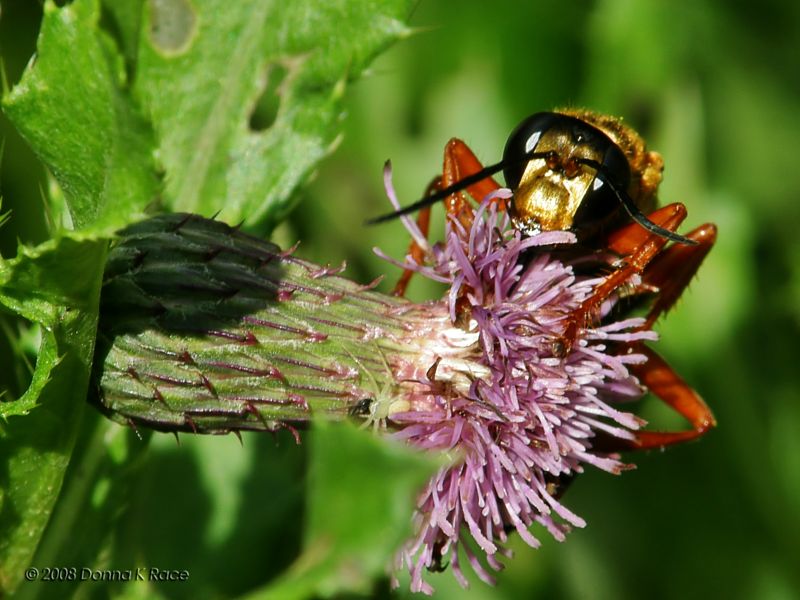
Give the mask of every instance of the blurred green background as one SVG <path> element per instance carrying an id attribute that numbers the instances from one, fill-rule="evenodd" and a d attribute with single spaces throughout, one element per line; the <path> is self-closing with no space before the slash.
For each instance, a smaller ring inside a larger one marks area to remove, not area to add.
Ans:
<path id="1" fill-rule="evenodd" d="M 640 468 L 619 478 L 590 470 L 575 482 L 564 501 L 589 523 L 561 545 L 543 535 L 544 547 L 533 551 L 514 538 L 514 556 L 494 589 L 477 582 L 465 594 L 449 573 L 429 576 L 441 598 L 799 598 L 800 590 L 800 395 L 796 363 L 800 360 L 800 168 L 796 165 L 800 138 L 800 5 L 789 0 L 689 2 L 607 0 L 564 3 L 469 0 L 457 2 L 420 1 L 410 20 L 417 33 L 379 58 L 368 77 L 352 85 L 341 148 L 323 164 L 292 217 L 275 235 L 284 245 L 302 239 L 299 255 L 324 263 L 348 262 L 351 277 L 365 281 L 387 272 L 386 290 L 398 273 L 371 255 L 373 245 L 399 257 L 408 241 L 398 222 L 365 229 L 362 220 L 387 210 L 381 184 L 382 162 L 392 158 L 397 190 L 403 202 L 414 201 L 441 166 L 442 147 L 451 136 L 462 137 L 487 163 L 499 159 L 507 134 L 527 114 L 560 106 L 582 106 L 625 117 L 666 160 L 662 202 L 683 201 L 689 209 L 687 228 L 711 220 L 719 225 L 721 237 L 682 302 L 658 327 L 664 338 L 657 346 L 714 409 L 720 426 L 697 443 L 629 457 Z M 248 590 L 247 576 L 270 555 L 275 572 L 290 562 L 298 542 L 285 531 L 287 521 L 299 525 L 302 454 L 286 436 L 278 446 L 267 436 L 247 436 L 243 450 L 234 438 L 183 439 L 179 448 L 170 437 L 157 434 L 127 519 L 155 565 L 187 560 L 181 548 L 157 543 L 182 534 L 193 551 L 190 568 L 221 598 Z M 33 244 L 47 238 L 40 197 L 46 182 L 44 171 L 0 114 L 0 137 L 6 141 L 1 174 L 3 209 L 13 216 L 0 232 L 2 256 L 13 256 L 17 239 Z M 37 1 L 2 1 L 0 48 L 9 83 L 15 82 L 33 52 L 41 8 Z M 639 411 L 659 427 L 682 427 L 682 422 L 651 400 Z M 437 292 L 414 282 L 411 297 L 426 298 Z M 161 592 L 182 597 L 191 590 L 171 587 Z M 164 488 L 184 491 L 192 500 L 163 493 Z M 0 360 L 10 365 L 5 342 L 0 341 Z M 387 594 L 388 585 L 379 585 L 375 594 Z"/>

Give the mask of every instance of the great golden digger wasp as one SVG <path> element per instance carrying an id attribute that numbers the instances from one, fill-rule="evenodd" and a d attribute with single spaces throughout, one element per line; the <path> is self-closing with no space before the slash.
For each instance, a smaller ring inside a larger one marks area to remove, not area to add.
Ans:
<path id="1" fill-rule="evenodd" d="M 657 318 L 675 304 L 715 242 L 717 228 L 708 222 L 683 235 L 676 232 L 688 213 L 682 203 L 672 203 L 656 210 L 656 194 L 664 165 L 660 154 L 647 150 L 641 137 L 618 119 L 588 111 L 570 109 L 537 113 L 525 119 L 510 135 L 501 161 L 485 168 L 463 141 L 453 138 L 445 147 L 442 175 L 433 180 L 424 198 L 400 210 L 369 221 L 376 223 L 418 211 L 417 225 L 427 236 L 431 205 L 443 200 L 447 214 L 467 227 L 472 223 L 475 211 L 465 195 L 479 201 L 501 187 L 491 176 L 501 171 L 512 194 L 508 200 L 495 200 L 508 210 L 513 225 L 526 236 L 545 231 L 568 230 L 576 234 L 580 251 L 614 257 L 598 259 L 598 274 L 608 274 L 585 301 L 565 319 L 563 335 L 553 343 L 555 356 L 567 356 L 582 326 L 594 319 L 604 301 L 627 285 L 626 296 L 654 298 L 641 328 L 651 328 Z M 628 448 L 654 448 L 694 439 L 716 424 L 712 412 L 698 394 L 652 349 L 638 344 L 633 350 L 647 355 L 647 362 L 632 369 L 643 385 L 692 423 L 692 430 L 671 432 L 641 431 L 634 442 L 624 442 Z M 404 296 L 412 271 L 404 271 L 393 293 Z M 422 263 L 425 251 L 413 240 L 408 250 L 413 261 Z M 638 283 L 630 284 L 635 275 L 640 275 Z"/>

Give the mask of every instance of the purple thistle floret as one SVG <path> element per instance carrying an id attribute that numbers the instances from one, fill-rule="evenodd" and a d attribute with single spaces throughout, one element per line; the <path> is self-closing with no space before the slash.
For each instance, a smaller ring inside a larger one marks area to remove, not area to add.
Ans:
<path id="1" fill-rule="evenodd" d="M 510 196 L 509 190 L 500 190 L 483 200 L 468 231 L 457 219 L 447 219 L 445 243 L 430 245 L 412 220 L 404 217 L 405 227 L 427 254 L 425 264 L 416 264 L 409 255 L 403 263 L 386 259 L 450 287 L 443 301 L 426 305 L 419 320 L 429 324 L 419 339 L 420 353 L 413 363 L 395 365 L 395 377 L 403 383 L 404 399 L 389 416 L 393 437 L 425 450 L 444 452 L 456 460 L 434 476 L 418 499 L 414 538 L 398 553 L 398 567 L 410 570 L 412 590 L 432 593 L 433 589 L 423 578 L 425 570 L 436 570 L 448 562 L 461 585 L 468 585 L 459 563 L 459 547 L 480 579 L 493 584 L 492 570 L 500 571 L 508 533 L 515 530 L 532 548 L 541 545 L 529 528 L 537 522 L 561 542 L 570 526 L 583 527 L 586 522 L 560 503 L 558 482 L 582 472 L 585 463 L 615 474 L 632 467 L 615 455 L 594 450 L 591 443 L 598 433 L 629 441 L 644 421 L 614 406 L 640 398 L 645 391 L 626 366 L 646 361 L 641 353 L 615 353 L 635 342 L 657 339 L 655 332 L 639 329 L 645 320 L 632 318 L 583 329 L 566 357 L 557 357 L 553 344 L 563 332 L 566 317 L 588 296 L 603 277 L 575 275 L 572 264 L 553 257 L 545 246 L 575 242 L 569 232 L 548 232 L 525 238 L 511 226 L 506 212 L 498 211 L 497 200 Z M 385 176 L 387 195 L 398 206 L 387 165 Z M 469 536 L 485 554 L 485 562 L 464 542 Z M 613 297 L 604 303 L 598 321 L 607 315 L 618 298 Z"/>

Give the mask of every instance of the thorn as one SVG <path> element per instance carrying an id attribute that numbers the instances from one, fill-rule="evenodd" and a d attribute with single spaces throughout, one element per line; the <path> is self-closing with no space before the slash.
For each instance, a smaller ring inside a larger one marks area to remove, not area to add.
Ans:
<path id="1" fill-rule="evenodd" d="M 198 434 L 198 430 L 196 424 L 192 418 L 188 415 L 184 413 L 184 418 L 185 422 L 191 429 L 194 434 Z"/>
<path id="2" fill-rule="evenodd" d="M 307 340 L 311 342 L 322 342 L 328 339 L 328 334 L 312 331 L 308 331 L 306 335 Z"/>
<path id="3" fill-rule="evenodd" d="M 310 412 L 310 407 L 305 397 L 299 394 L 290 393 L 287 398 L 294 404 L 299 406 L 306 412 Z"/>
<path id="4" fill-rule="evenodd" d="M 233 287 L 228 287 L 228 289 L 220 292 L 220 295 L 226 300 L 228 300 L 239 294 L 241 292 L 241 288 Z"/>
<path id="5" fill-rule="evenodd" d="M 126 419 L 128 424 L 133 430 L 140 442 L 143 441 L 142 435 L 137 427 L 135 421 L 131 418 L 129 417 Z"/>
<path id="6" fill-rule="evenodd" d="M 214 387 L 212 383 L 203 373 L 199 373 L 203 386 L 216 398 L 218 398 L 218 394 Z"/>
<path id="7" fill-rule="evenodd" d="M 268 368 L 269 376 L 277 379 L 283 383 L 283 384 L 287 385 L 288 383 L 285 377 L 281 371 L 276 367 L 270 364 Z"/>
<path id="8" fill-rule="evenodd" d="M 301 445 L 301 441 L 299 433 L 297 429 L 291 425 L 290 425 L 286 423 L 281 424 L 284 428 L 289 430 L 293 436 L 297 445 Z"/>
<path id="9" fill-rule="evenodd" d="M 246 412 L 248 412 L 256 416 L 261 423 L 269 430 L 270 426 L 268 422 L 265 418 L 256 407 L 254 403 L 247 401 L 245 404 L 246 408 Z"/>
<path id="10" fill-rule="evenodd" d="M 359 291 L 369 291 L 374 289 L 381 283 L 385 276 L 384 275 L 380 275 L 374 279 L 370 283 L 364 284 L 359 287 Z"/>
<path id="11" fill-rule="evenodd" d="M 148 251 L 144 250 L 138 250 L 136 255 L 133 259 L 131 265 L 131 271 L 137 270 L 143 265 L 144 261 L 148 254 Z"/>
<path id="12" fill-rule="evenodd" d="M 207 262 L 211 261 L 219 255 L 224 249 L 222 246 L 218 246 L 205 253 L 203 260 Z"/>
<path id="13" fill-rule="evenodd" d="M 171 228 L 171 232 L 176 232 L 186 225 L 186 224 L 192 220 L 193 215 L 189 213 L 184 213 L 186 214 L 178 215 L 183 217 Z"/>
<path id="14" fill-rule="evenodd" d="M 154 399 L 160 402 L 166 406 L 168 406 L 165 400 L 165 399 L 157 387 L 153 387 L 154 395 Z"/>
<path id="15" fill-rule="evenodd" d="M 324 295 L 324 301 L 326 305 L 341 301 L 345 295 L 344 293 L 329 293 Z"/>
<path id="16" fill-rule="evenodd" d="M 282 258 L 287 258 L 293 255 L 295 251 L 296 251 L 300 244 L 300 243 L 299 239 L 296 243 L 289 248 L 281 252 L 280 251 L 279 257 Z"/>
<path id="17" fill-rule="evenodd" d="M 268 430 L 271 435 L 276 447 L 280 446 L 279 445 L 279 440 L 277 435 L 277 431 L 274 429 L 268 429 Z"/>
<path id="18" fill-rule="evenodd" d="M 347 264 L 344 260 L 339 267 L 331 267 L 328 263 L 326 266 L 313 269 L 309 269 L 309 275 L 311 279 L 316 279 L 326 277 L 333 275 L 337 275 L 341 273 L 346 270 Z"/>

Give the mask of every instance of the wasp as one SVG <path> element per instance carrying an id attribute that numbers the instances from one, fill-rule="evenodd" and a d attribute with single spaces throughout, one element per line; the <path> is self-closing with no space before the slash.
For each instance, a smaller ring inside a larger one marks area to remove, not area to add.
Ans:
<path id="1" fill-rule="evenodd" d="M 512 225 L 526 236 L 559 229 L 575 233 L 580 250 L 614 258 L 597 260 L 606 275 L 581 305 L 566 317 L 563 335 L 553 343 L 554 356 L 566 357 L 581 328 L 595 317 L 604 301 L 639 275 L 639 282 L 626 295 L 653 298 L 642 328 L 651 328 L 657 319 L 675 304 L 715 242 L 718 228 L 708 222 L 683 235 L 676 232 L 688 214 L 683 203 L 672 203 L 657 209 L 657 190 L 662 177 L 663 161 L 659 154 L 648 150 L 642 137 L 618 119 L 586 110 L 567 109 L 533 114 L 522 121 L 509 136 L 500 162 L 484 167 L 464 141 L 453 137 L 445 147 L 442 174 L 434 179 L 422 199 L 395 212 L 368 221 L 374 224 L 418 211 L 417 225 L 427 237 L 432 204 L 443 201 L 447 214 L 469 229 L 475 214 L 467 195 L 479 202 L 501 187 L 492 176 L 502 171 L 511 198 L 496 200 L 509 214 Z M 645 387 L 689 421 L 692 429 L 681 431 L 639 431 L 635 440 L 618 449 L 663 447 L 699 437 L 716 424 L 712 412 L 699 395 L 655 351 L 639 343 L 629 350 L 643 353 L 648 361 L 631 369 Z M 403 296 L 413 272 L 404 271 L 394 290 L 395 295 Z M 408 252 L 417 263 L 424 261 L 424 250 L 412 239 Z"/>

